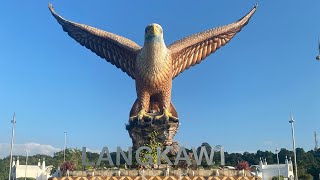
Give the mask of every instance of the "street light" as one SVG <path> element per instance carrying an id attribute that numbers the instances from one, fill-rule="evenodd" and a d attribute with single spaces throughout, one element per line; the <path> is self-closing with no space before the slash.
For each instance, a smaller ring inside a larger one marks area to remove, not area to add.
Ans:
<path id="1" fill-rule="evenodd" d="M 291 111 L 290 113 L 290 118 L 289 122 L 291 125 L 292 133 L 292 137 L 293 149 L 294 157 L 295 173 L 295 180 L 298 180 L 297 171 L 297 167 L 296 152 L 295 140 L 294 133 L 294 121 Z"/>
<path id="2" fill-rule="evenodd" d="M 27 172 L 28 160 L 28 151 L 26 149 L 26 161 L 25 174 L 25 180 L 26 180 L 27 176 Z"/>
<path id="3" fill-rule="evenodd" d="M 12 164 L 12 155 L 14 140 L 14 130 L 16 122 L 15 115 L 15 114 L 14 112 L 13 119 L 11 120 L 12 126 L 12 136 L 11 143 L 10 156 L 10 160 L 9 175 L 9 180 L 11 180 Z"/>
<path id="4" fill-rule="evenodd" d="M 279 156 L 278 155 L 279 151 L 277 147 L 275 151 L 276 152 L 277 158 L 278 172 L 278 180 L 280 180 L 280 174 L 279 161 Z"/>
<path id="5" fill-rule="evenodd" d="M 65 163 L 66 153 L 65 155 L 66 149 L 66 142 L 67 132 L 64 132 L 65 137 L 64 148 L 64 161 Z"/>

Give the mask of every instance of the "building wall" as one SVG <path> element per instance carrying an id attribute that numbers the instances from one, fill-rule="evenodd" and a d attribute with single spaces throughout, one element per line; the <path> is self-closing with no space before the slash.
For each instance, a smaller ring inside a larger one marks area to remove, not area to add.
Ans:
<path id="1" fill-rule="evenodd" d="M 261 171 L 261 174 L 262 180 L 271 180 L 271 178 L 275 176 L 277 177 L 279 174 L 279 169 L 280 171 L 280 176 L 286 177 L 290 179 L 291 176 L 293 179 L 294 174 L 293 173 L 293 167 L 291 159 L 290 160 L 286 159 L 285 162 L 285 164 L 274 164 L 268 165 L 265 159 L 265 161 L 260 160 L 260 162 L 258 166 Z"/>
<path id="2" fill-rule="evenodd" d="M 15 176 L 16 178 L 25 177 L 25 174 L 27 178 L 28 177 L 36 178 L 40 176 L 42 172 L 41 171 L 39 167 L 37 166 L 28 166 L 27 168 L 27 172 L 25 166 L 26 165 L 21 165 L 16 167 L 16 172 Z"/>
<path id="3" fill-rule="evenodd" d="M 50 177 L 51 177 L 49 172 L 50 172 L 52 166 L 45 166 L 45 162 L 44 159 L 41 165 L 40 161 L 39 159 L 38 165 L 20 165 L 19 162 L 19 157 L 16 162 L 13 163 L 13 170 L 12 177 L 17 178 L 22 178 L 27 177 L 34 178 L 37 180 L 46 180 Z"/>

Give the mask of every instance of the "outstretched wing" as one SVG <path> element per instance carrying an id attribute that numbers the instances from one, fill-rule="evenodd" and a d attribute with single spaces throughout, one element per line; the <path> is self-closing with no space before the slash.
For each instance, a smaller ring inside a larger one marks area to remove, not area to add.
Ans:
<path id="1" fill-rule="evenodd" d="M 256 10 L 257 4 L 248 14 L 239 20 L 231 24 L 211 29 L 192 35 L 180 40 L 175 42 L 168 47 L 171 53 L 172 57 L 173 70 L 173 74 L 172 78 L 174 78 L 187 69 L 199 63 L 208 56 L 227 43 L 247 24 Z"/>
<path id="2" fill-rule="evenodd" d="M 49 3 L 49 8 L 52 14 L 63 28 L 64 31 L 68 33 L 68 35 L 74 39 L 79 43 L 92 51 L 102 58 L 106 59 L 109 62 L 119 68 L 124 72 L 126 72 L 131 78 L 135 79 L 134 73 L 135 65 L 135 61 L 137 54 L 141 48 L 141 47 L 132 41 L 128 39 L 115 34 L 98 29 L 90 26 L 69 21 L 63 18 L 54 11 L 53 6 Z"/>

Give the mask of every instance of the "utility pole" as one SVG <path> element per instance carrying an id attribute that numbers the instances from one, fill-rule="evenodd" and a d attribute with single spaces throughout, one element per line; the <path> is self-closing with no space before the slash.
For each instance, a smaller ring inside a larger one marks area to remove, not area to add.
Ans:
<path id="1" fill-rule="evenodd" d="M 14 112 L 13 119 L 11 120 L 12 126 L 12 137 L 11 141 L 10 156 L 10 160 L 9 175 L 9 180 L 11 180 L 12 166 L 12 155 L 14 140 L 14 132 L 16 121 L 15 117 L 15 113 Z"/>
<path id="2" fill-rule="evenodd" d="M 293 150 L 294 156 L 295 172 L 295 180 L 298 180 L 297 170 L 297 166 L 296 153 L 295 139 L 294 132 L 294 121 L 291 111 L 290 113 L 290 118 L 289 123 L 291 124 L 292 134 L 292 136 Z"/>
<path id="3" fill-rule="evenodd" d="M 67 132 L 64 132 L 65 137 L 64 148 L 64 161 L 65 163 L 66 153 L 65 155 L 66 151 L 66 143 L 67 139 L 66 141 L 67 137 Z"/>

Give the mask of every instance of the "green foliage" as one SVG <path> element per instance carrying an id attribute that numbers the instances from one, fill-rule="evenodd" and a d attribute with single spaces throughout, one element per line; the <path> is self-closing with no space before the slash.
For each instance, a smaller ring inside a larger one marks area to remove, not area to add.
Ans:
<path id="1" fill-rule="evenodd" d="M 198 147 L 197 149 L 197 153 L 199 156 L 201 148 L 201 147 L 205 147 L 207 153 L 210 158 L 212 147 L 206 142 L 205 142 L 201 144 L 202 145 Z M 206 160 L 204 156 L 203 155 L 201 162 L 201 166 L 206 168 L 210 166 L 208 165 Z"/>
<path id="2" fill-rule="evenodd" d="M 274 178 L 273 176 L 271 180 L 279 180 L 278 176 L 274 176 Z M 284 177 L 282 176 L 280 176 L 280 180 L 284 180 Z"/>
<path id="3" fill-rule="evenodd" d="M 8 179 L 9 165 L 9 157 L 7 157 L 3 159 L 0 159 L 0 178 L 1 180 L 5 180 Z"/>
<path id="4" fill-rule="evenodd" d="M 300 174 L 302 175 L 298 175 L 299 179 L 308 180 L 313 180 L 313 179 L 312 175 L 308 174 Z"/>
<path id="5" fill-rule="evenodd" d="M 75 170 L 81 170 L 82 168 L 82 153 L 79 149 L 67 148 L 65 151 L 65 161 L 73 162 Z M 60 151 L 55 153 L 54 153 L 52 165 L 55 167 L 54 171 L 64 163 L 64 151 Z M 46 164 L 49 164 L 49 162 L 46 162 Z"/>
<path id="6" fill-rule="evenodd" d="M 152 133 L 148 135 L 149 139 L 149 143 L 144 145 L 147 146 L 150 148 L 151 148 L 151 152 L 150 152 L 146 150 L 141 151 L 140 156 L 141 161 L 143 162 L 147 162 L 149 160 L 146 157 L 146 155 L 151 155 L 151 156 L 153 160 L 153 164 L 157 164 L 158 162 L 157 153 L 157 149 L 159 146 L 162 150 L 163 146 L 163 144 L 158 141 L 158 137 L 159 133 L 157 131 L 153 131 Z"/>
<path id="7" fill-rule="evenodd" d="M 27 177 L 26 180 L 35 180 L 37 179 L 33 178 Z M 17 178 L 17 180 L 25 180 L 25 178 Z"/>

